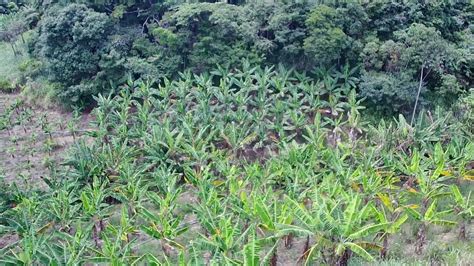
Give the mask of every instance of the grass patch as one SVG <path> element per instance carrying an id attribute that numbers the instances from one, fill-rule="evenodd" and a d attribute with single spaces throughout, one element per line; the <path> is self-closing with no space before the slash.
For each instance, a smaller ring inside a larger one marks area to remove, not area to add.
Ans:
<path id="1" fill-rule="evenodd" d="M 17 41 L 17 48 L 21 54 L 15 56 L 11 47 L 8 43 L 0 43 L 0 58 L 2 59 L 2 63 L 0 65 L 0 80 L 7 80 L 14 84 L 19 83 L 22 77 L 22 73 L 19 68 L 21 64 L 24 60 L 28 58 L 28 55 L 26 51 L 25 46 L 21 41 Z"/>

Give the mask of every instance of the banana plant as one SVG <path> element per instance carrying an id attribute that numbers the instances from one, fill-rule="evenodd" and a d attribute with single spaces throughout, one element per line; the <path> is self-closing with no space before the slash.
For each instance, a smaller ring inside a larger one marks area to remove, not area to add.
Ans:
<path id="1" fill-rule="evenodd" d="M 76 141 L 76 139 L 80 130 L 79 128 L 81 120 L 81 113 L 80 108 L 74 108 L 71 119 L 67 122 L 67 129 L 68 129 L 70 134 L 73 136 L 73 140 Z"/>
<path id="2" fill-rule="evenodd" d="M 48 233 L 54 224 L 51 222 L 44 223 L 44 220 L 47 216 L 40 203 L 41 198 L 31 194 L 29 197 L 23 196 L 20 203 L 15 207 L 6 211 L 2 215 L 0 232 L 5 233 L 13 233 L 19 235 L 19 240 L 9 244 L 0 251 L 0 262 L 9 265 L 23 265 L 46 264 L 50 264 L 52 259 L 48 252 L 47 245 L 51 238 L 51 234 Z"/>
<path id="3" fill-rule="evenodd" d="M 104 230 L 100 232 L 103 243 L 100 248 L 88 248 L 94 253 L 89 257 L 90 261 L 98 263 L 103 262 L 112 265 L 130 265 L 135 263 L 139 258 L 139 257 L 133 254 L 133 243 L 136 241 L 130 236 L 136 231 L 135 227 L 131 223 L 131 217 L 128 217 L 126 206 L 121 209 L 120 223 L 117 226 L 111 223 L 107 224 Z"/>
<path id="4" fill-rule="evenodd" d="M 4 254 L 4 250 L 0 250 L 0 263 L 7 265 L 50 265 L 54 262 L 52 257 L 48 254 L 48 250 L 47 245 L 50 240 L 48 236 L 44 234 L 38 234 L 34 231 L 31 231 L 26 234 L 24 234 L 21 240 L 17 244 L 15 249 L 8 249 Z"/>
<path id="5" fill-rule="evenodd" d="M 326 144 L 326 140 L 327 134 L 328 129 L 324 126 L 326 126 L 326 122 L 324 122 L 320 113 L 317 113 L 314 118 L 313 123 L 308 125 L 305 125 L 305 129 L 303 135 L 304 140 L 305 139 L 306 143 L 315 149 L 320 150 L 324 149 Z"/>
<path id="6" fill-rule="evenodd" d="M 274 91 L 279 97 L 283 97 L 285 95 L 288 88 L 289 81 L 293 70 L 292 69 L 287 71 L 280 68 L 278 71 L 278 74 L 271 77 L 269 82 L 272 87 Z"/>
<path id="7" fill-rule="evenodd" d="M 450 187 L 452 195 L 454 202 L 452 207 L 457 216 L 462 220 L 459 223 L 459 231 L 458 238 L 462 240 L 467 240 L 467 236 L 469 232 L 467 230 L 467 226 L 470 222 L 474 216 L 474 208 L 471 203 L 471 192 L 469 192 L 467 196 L 463 196 L 459 189 L 457 185 L 451 185 Z"/>
<path id="8" fill-rule="evenodd" d="M 49 212 L 57 226 L 59 226 L 58 231 L 67 231 L 71 230 L 72 223 L 78 218 L 77 215 L 81 208 L 81 204 L 78 204 L 79 198 L 75 188 L 68 188 L 65 184 L 63 186 L 54 191 L 50 197 L 49 201 L 47 203 L 48 208 L 46 208 L 46 211 Z"/>
<path id="9" fill-rule="evenodd" d="M 101 238 L 101 234 L 105 229 L 105 219 L 108 215 L 108 211 L 110 210 L 110 206 L 104 202 L 105 200 L 110 194 L 107 181 L 100 182 L 98 178 L 94 177 L 92 184 L 88 185 L 81 193 L 80 197 L 82 204 L 82 210 L 85 216 L 90 219 L 93 227 L 93 232 L 92 237 L 97 248 L 100 248 L 102 244 Z"/>
<path id="10" fill-rule="evenodd" d="M 102 177 L 105 171 L 106 165 L 105 167 L 104 162 L 98 159 L 99 148 L 94 144 L 87 144 L 83 139 L 77 141 L 71 148 L 71 152 L 69 156 L 65 160 L 64 165 L 71 167 L 72 171 L 70 173 L 71 179 L 77 180 L 80 183 L 87 184 L 93 181 L 93 177 Z"/>
<path id="11" fill-rule="evenodd" d="M 78 225 L 73 233 L 59 232 L 55 232 L 54 237 L 56 241 L 52 241 L 48 242 L 47 247 L 47 252 L 52 259 L 50 260 L 51 265 L 75 265 L 83 263 L 86 261 L 86 257 L 87 252 L 91 249 L 91 244 L 89 240 L 89 234 L 87 230 Z"/>
<path id="12" fill-rule="evenodd" d="M 197 214 L 202 218 L 201 223 L 206 231 L 206 235 L 200 234 L 198 242 L 202 249 L 205 249 L 210 251 L 212 255 L 211 264 L 216 263 L 220 264 L 235 265 L 243 264 L 239 258 L 238 254 L 247 241 L 248 235 L 251 231 L 252 227 L 248 227 L 246 230 L 242 231 L 242 227 L 239 218 L 225 211 L 216 216 L 210 216 L 204 217 L 208 214 Z"/>
<path id="13" fill-rule="evenodd" d="M 0 131 L 6 130 L 9 137 L 10 135 L 11 137 L 11 131 L 10 131 L 12 126 L 11 123 L 10 114 L 5 111 L 5 113 L 1 114 L 0 119 Z"/>
<path id="14" fill-rule="evenodd" d="M 183 217 L 180 215 L 175 215 L 175 210 L 177 207 L 176 199 L 180 196 L 181 189 L 175 187 L 175 182 L 169 182 L 165 195 L 161 195 L 151 192 L 147 193 L 147 197 L 153 204 L 153 208 L 150 209 L 144 206 L 140 208 L 139 213 L 146 221 L 146 225 L 141 226 L 141 230 L 151 237 L 160 241 L 162 250 L 166 256 L 170 257 L 174 248 L 184 252 L 184 246 L 175 239 L 186 232 L 188 228 L 182 222 Z"/>
<path id="15" fill-rule="evenodd" d="M 376 220 L 382 224 L 386 224 L 386 226 L 382 227 L 377 237 L 379 237 L 382 241 L 382 247 L 380 250 L 380 258 L 385 259 L 389 251 L 389 238 L 395 234 L 399 233 L 401 226 L 407 221 L 409 217 L 404 208 L 400 203 L 401 196 L 392 196 L 389 194 L 381 192 L 377 194 L 378 199 L 381 204 L 377 208 L 373 203 L 371 206 L 372 210 L 375 214 Z"/>
<path id="16" fill-rule="evenodd" d="M 132 94 L 127 90 L 123 90 L 120 95 L 121 96 L 114 98 L 117 102 L 117 109 L 111 114 L 117 119 L 117 123 L 116 127 L 117 135 L 121 140 L 126 140 L 129 136 L 130 124 L 129 126 L 131 104 L 132 100 Z"/>
<path id="17" fill-rule="evenodd" d="M 278 257 L 277 248 L 280 242 L 284 239 L 285 245 L 288 249 L 292 247 L 293 234 L 289 234 L 285 235 L 280 232 L 279 227 L 293 224 L 293 217 L 291 207 L 287 201 L 276 200 L 272 194 L 266 196 L 271 199 L 271 204 L 268 204 L 264 197 L 257 194 L 252 199 L 248 199 L 253 201 L 253 209 L 252 211 L 254 216 L 258 222 L 257 227 L 264 234 L 263 238 L 258 242 L 270 245 L 270 249 L 263 258 L 262 263 L 266 263 L 271 262 L 274 266 L 278 261 Z M 242 193 L 242 200 L 247 201 L 246 197 Z"/>
<path id="18" fill-rule="evenodd" d="M 426 234 L 427 226 L 430 224 L 452 225 L 456 223 L 442 218 L 453 210 L 437 211 L 437 199 L 444 197 L 449 196 L 449 192 L 446 191 L 447 185 L 443 183 L 452 177 L 449 176 L 443 176 L 442 172 L 445 166 L 445 153 L 439 143 L 435 147 L 434 153 L 431 157 L 431 162 L 437 167 L 431 171 L 426 169 L 426 162 L 422 161 L 420 154 L 417 150 L 414 151 L 411 160 L 409 164 L 405 163 L 405 171 L 410 174 L 415 176 L 415 179 L 406 183 L 414 183 L 412 184 L 404 184 L 410 189 L 408 190 L 420 198 L 421 202 L 419 211 L 409 207 L 405 208 L 408 213 L 416 220 L 420 221 L 421 224 L 418 230 L 416 240 L 415 251 L 418 255 L 422 253 L 426 240 Z M 415 182 L 418 184 L 419 191 L 413 188 Z"/>
<path id="19" fill-rule="evenodd" d="M 365 203 L 367 203 L 375 199 L 382 193 L 386 191 L 393 191 L 400 188 L 395 185 L 398 179 L 390 175 L 383 175 L 376 171 L 372 169 L 368 170 L 364 170 L 365 167 L 359 166 L 349 175 L 348 179 L 352 187 L 358 194 L 362 196 Z"/>
<path id="20" fill-rule="evenodd" d="M 375 214 L 371 212 L 370 205 L 362 206 L 360 197 L 356 195 L 352 195 L 344 200 L 337 200 L 326 198 L 323 194 L 317 197 L 312 199 L 313 204 L 308 208 L 293 199 L 287 198 L 294 210 L 295 219 L 300 222 L 294 226 L 285 226 L 281 228 L 282 232 L 288 231 L 300 235 L 307 236 L 306 246 L 301 258 L 305 260 L 305 264 L 310 263 L 316 253 L 320 252 L 320 257 L 324 263 L 328 263 L 334 265 L 346 265 L 353 253 L 363 258 L 368 261 L 375 261 L 374 257 L 368 252 L 369 248 L 380 248 L 377 244 L 367 240 L 372 237 L 388 224 L 376 222 L 370 222 L 369 218 Z M 310 245 L 310 238 L 314 239 L 314 244 Z"/>
<path id="21" fill-rule="evenodd" d="M 362 120 L 361 114 L 360 110 L 366 109 L 364 108 L 361 103 L 364 99 L 357 99 L 356 91 L 352 89 L 348 96 L 347 103 L 348 110 L 347 115 L 348 124 L 349 128 L 348 136 L 350 140 L 354 142 L 357 139 L 358 135 L 362 134 L 363 130 L 365 126 Z"/>
<path id="22" fill-rule="evenodd" d="M 333 75 L 339 82 L 346 92 L 354 88 L 356 88 L 356 84 L 358 80 L 355 75 L 356 75 L 357 71 L 359 70 L 358 67 L 350 68 L 349 64 L 345 64 L 343 68 L 340 70 L 335 70 Z"/>
<path id="23" fill-rule="evenodd" d="M 451 209 L 440 211 L 437 210 L 437 201 L 435 198 L 431 203 L 426 209 L 422 207 L 420 211 L 415 210 L 417 206 L 406 206 L 405 208 L 406 212 L 416 220 L 420 222 L 420 225 L 417 232 L 416 237 L 415 248 L 414 250 L 416 254 L 421 255 L 423 252 L 424 247 L 426 243 L 426 235 L 429 225 L 431 224 L 447 226 L 451 226 L 456 224 L 456 222 L 444 219 L 446 215 L 450 214 L 453 210 Z"/>
<path id="24" fill-rule="evenodd" d="M 251 132 L 250 128 L 246 125 L 237 125 L 234 123 L 229 123 L 220 133 L 222 138 L 226 146 L 230 148 L 232 156 L 235 158 L 237 158 L 239 154 L 245 147 L 251 143 L 257 138 L 257 134 Z"/>
<path id="25" fill-rule="evenodd" d="M 148 190 L 148 184 L 144 183 L 141 176 L 145 176 L 145 172 L 146 168 L 142 167 L 138 167 L 128 164 L 122 164 L 119 174 L 118 178 L 120 183 L 114 184 L 110 187 L 113 192 L 111 196 L 121 201 L 127 208 L 129 217 L 134 217 L 137 213 L 137 209 L 141 207 L 143 202 L 145 201 L 145 195 Z"/>
<path id="26" fill-rule="evenodd" d="M 183 162 L 182 165 L 185 166 L 191 166 L 197 169 L 204 167 L 209 159 L 210 155 L 210 144 L 214 138 L 217 133 L 216 130 L 209 126 L 206 126 L 198 129 L 191 126 L 189 122 L 183 121 L 182 124 L 184 132 L 185 130 L 186 141 L 183 142 L 182 149 L 183 156 L 187 158 L 187 160 L 192 162 Z"/>
<path id="27" fill-rule="evenodd" d="M 171 125 L 167 122 L 162 125 L 161 131 L 162 135 L 162 139 L 158 142 L 165 150 L 165 154 L 168 158 L 167 161 L 168 163 L 172 162 L 178 158 L 182 147 L 184 132 L 177 129 L 172 129 Z"/>
<path id="28" fill-rule="evenodd" d="M 241 221 L 243 217 L 239 217 L 235 211 L 234 213 L 227 203 L 230 199 L 221 197 L 213 184 L 205 180 L 200 180 L 197 186 L 199 190 L 199 203 L 192 208 L 196 214 L 200 224 L 205 232 L 199 233 L 199 237 L 195 244 L 199 251 L 210 251 L 210 263 L 233 265 L 241 264 L 241 248 L 247 241 L 247 234 L 250 233 L 252 226 L 245 227 Z"/>
<path id="29" fill-rule="evenodd" d="M 254 266 L 266 264 L 265 258 L 263 261 L 260 259 L 260 255 L 261 249 L 262 249 L 261 244 L 256 238 L 256 233 L 255 231 L 252 227 L 251 230 L 248 235 L 248 242 L 243 247 L 243 265 Z"/>
<path id="30" fill-rule="evenodd" d="M 294 110 L 292 110 L 287 114 L 285 123 L 284 130 L 289 131 L 294 133 L 290 135 L 289 139 L 293 139 L 296 136 L 301 136 L 302 132 L 304 128 L 307 123 L 307 118 L 305 114 L 301 112 Z"/>

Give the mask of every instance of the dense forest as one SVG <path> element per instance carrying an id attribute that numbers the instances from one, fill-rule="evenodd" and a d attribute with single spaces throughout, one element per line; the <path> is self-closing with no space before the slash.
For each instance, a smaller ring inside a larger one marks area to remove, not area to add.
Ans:
<path id="1" fill-rule="evenodd" d="M 124 0 L 0 0 L 0 229 L 0 265 L 410 265 L 470 265 L 474 260 L 474 236 L 472 192 L 474 176 L 474 8 L 472 1 L 424 0 L 333 1 L 317 0 L 246 1 Z"/>

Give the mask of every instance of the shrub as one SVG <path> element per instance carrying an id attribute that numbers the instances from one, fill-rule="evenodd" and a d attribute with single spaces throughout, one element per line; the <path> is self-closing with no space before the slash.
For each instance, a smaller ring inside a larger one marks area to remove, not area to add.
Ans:
<path id="1" fill-rule="evenodd" d="M 18 68 L 23 74 L 23 76 L 29 77 L 33 77 L 37 76 L 40 72 L 42 68 L 42 62 L 38 60 L 30 58 L 21 62 Z"/>
<path id="2" fill-rule="evenodd" d="M 186 68 L 190 68 L 196 72 L 202 72 L 210 69 L 217 64 L 224 65 L 236 66 L 240 65 L 242 58 L 249 58 L 253 63 L 261 60 L 252 47 L 253 42 L 256 35 L 256 29 L 251 21 L 246 18 L 245 10 L 243 7 L 219 3 L 201 3 L 197 4 L 184 4 L 178 7 L 174 12 L 168 12 L 160 23 L 160 28 L 153 29 L 153 32 L 160 49 L 158 56 L 166 60 L 169 58 L 178 62 L 177 57 L 182 57 L 181 63 L 181 67 Z"/>
<path id="3" fill-rule="evenodd" d="M 325 5 L 321 5 L 312 11 L 306 22 L 310 32 L 309 37 L 305 39 L 304 47 L 307 53 L 314 57 L 317 64 L 324 66 L 331 65 L 341 58 L 342 51 L 346 48 L 349 43 L 349 38 L 340 26 L 336 23 L 338 15 L 336 9 Z"/>
<path id="4" fill-rule="evenodd" d="M 40 77 L 34 80 L 28 78 L 22 89 L 21 95 L 25 102 L 26 103 L 32 105 L 40 106 L 43 108 L 53 108 L 57 106 L 56 100 L 58 92 L 62 91 L 61 85 L 57 83 L 50 83 L 45 79 Z"/>
<path id="5" fill-rule="evenodd" d="M 76 4 L 72 4 L 60 9 L 54 8 L 49 10 L 41 22 L 39 33 L 38 44 L 40 56 L 45 59 L 48 74 L 51 81 L 61 83 L 66 90 L 57 94 L 67 96 L 66 100 L 74 102 L 87 102 L 91 100 L 92 93 L 91 86 L 87 86 L 78 90 L 77 86 L 85 81 L 89 81 L 93 80 L 100 69 L 99 64 L 106 42 L 108 36 L 111 32 L 111 22 L 109 18 L 106 14 L 96 12 L 88 8 L 84 5 Z"/>
<path id="6" fill-rule="evenodd" d="M 421 100 L 427 100 L 429 95 L 436 99 L 430 103 L 443 103 L 464 90 L 456 77 L 450 73 L 454 71 L 458 54 L 452 45 L 441 37 L 440 33 L 434 27 L 428 27 L 422 24 L 413 23 L 407 29 L 394 32 L 395 40 L 390 40 L 380 43 L 377 39 L 369 41 L 361 52 L 365 73 L 361 78 L 360 90 L 362 95 L 372 101 L 376 109 L 383 109 L 387 111 L 409 111 L 408 107 L 412 106 L 417 96 L 418 88 L 422 88 L 419 95 Z"/>
<path id="7" fill-rule="evenodd" d="M 359 87 L 361 97 L 365 97 L 370 104 L 369 105 L 374 107 L 375 109 L 390 115 L 393 111 L 402 112 L 408 112 L 415 102 L 416 94 L 417 82 L 411 79 L 412 78 L 404 73 L 393 74 L 371 71 L 369 72 L 365 72 L 361 77 Z"/>
<path id="8" fill-rule="evenodd" d="M 15 86 L 9 81 L 5 79 L 0 79 L 0 92 L 9 93 L 13 92 L 15 90 Z"/>

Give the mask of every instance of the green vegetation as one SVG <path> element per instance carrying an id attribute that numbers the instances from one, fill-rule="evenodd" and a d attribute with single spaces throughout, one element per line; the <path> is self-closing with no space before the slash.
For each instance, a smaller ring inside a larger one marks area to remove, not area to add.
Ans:
<path id="1" fill-rule="evenodd" d="M 4 43 L 0 43 L 0 55 L 3 62 L 0 66 L 0 70 L 2 74 L 0 78 L 0 90 L 3 92 L 11 92 L 15 86 L 15 85 L 19 80 L 21 75 L 19 70 L 19 66 L 18 57 L 14 55 L 12 50 L 8 46 L 8 45 Z"/>
<path id="2" fill-rule="evenodd" d="M 47 193 L 31 190 L 14 192 L 6 198 L 14 203 L 3 214 L 2 234 L 17 234 L 20 239 L 3 249 L 4 263 L 62 264 L 100 261 L 118 264 L 151 263 L 243 264 L 248 265 L 276 263 L 294 241 L 304 241 L 304 249 L 292 251 L 301 262 L 345 265 L 354 257 L 373 262 L 377 257 L 393 259 L 390 240 L 400 234 L 403 226 L 410 224 L 418 230 L 411 236 L 413 252 L 421 256 L 429 242 L 428 233 L 432 225 L 442 225 L 459 232 L 459 241 L 465 241 L 473 211 L 470 197 L 463 195 L 457 185 L 468 186 L 473 174 L 470 168 L 474 154 L 472 136 L 459 121 L 447 113 L 421 114 L 412 128 L 402 117 L 393 122 L 382 120 L 370 127 L 361 116 L 361 106 L 352 87 L 342 79 L 330 77 L 315 83 L 302 74 L 281 69 L 246 67 L 233 73 L 224 68 L 216 69 L 212 75 L 193 75 L 189 72 L 182 73 L 180 78 L 155 87 L 149 82 L 128 82 L 118 96 L 98 96 L 95 111 L 94 129 L 88 133 L 91 139 L 78 141 L 65 162 L 69 167 L 45 180 L 50 187 Z M 149 241 L 156 241 L 152 252 L 139 248 Z M 54 143 L 46 122 L 44 131 Z"/>
<path id="3" fill-rule="evenodd" d="M 267 2 L 230 4 L 226 3 L 181 3 L 177 1 L 117 1 L 70 3 L 66 1 L 56 4 L 33 1 L 15 3 L 16 7 L 0 20 L 0 37 L 16 51 L 16 40 L 25 41 L 23 32 L 32 29 L 31 37 L 27 40 L 31 58 L 41 63 L 40 76 L 57 85 L 56 95 L 63 104 L 72 106 L 93 104 L 93 97 L 100 93 L 106 94 L 124 82 L 130 74 L 133 79 L 144 78 L 161 81 L 165 78 L 176 78 L 181 71 L 190 70 L 196 73 L 210 72 L 217 65 L 234 68 L 242 66 L 242 58 L 256 65 L 281 65 L 312 74 L 316 67 L 342 69 L 347 65 L 351 68 L 357 68 L 354 75 L 360 97 L 366 99 L 370 108 L 390 116 L 399 112 L 410 115 L 423 108 L 433 108 L 437 105 L 451 105 L 462 94 L 472 88 L 473 56 L 471 46 L 473 36 L 471 24 L 473 8 L 469 1 L 447 2 L 440 1 L 399 3 L 398 1 L 356 2 L 318 4 L 313 2 Z"/>
<path id="4" fill-rule="evenodd" d="M 474 177 L 474 116 L 472 3 L 462 2 L 334 1 L 82 1 L 19 1 L 0 4 L 0 146 L 0 264 L 11 265 L 363 265 L 468 265 L 474 259 L 472 190 Z M 59 106 L 75 111 L 71 114 L 55 113 Z"/>

